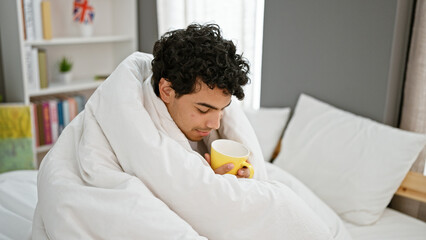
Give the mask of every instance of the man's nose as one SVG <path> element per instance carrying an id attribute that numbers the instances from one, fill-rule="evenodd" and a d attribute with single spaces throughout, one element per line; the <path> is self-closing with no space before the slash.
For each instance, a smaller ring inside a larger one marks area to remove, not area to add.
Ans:
<path id="1" fill-rule="evenodd" d="M 218 129 L 220 126 L 220 121 L 222 117 L 222 111 L 220 111 L 220 112 L 212 114 L 209 117 L 206 124 L 208 128 L 213 129 Z"/>

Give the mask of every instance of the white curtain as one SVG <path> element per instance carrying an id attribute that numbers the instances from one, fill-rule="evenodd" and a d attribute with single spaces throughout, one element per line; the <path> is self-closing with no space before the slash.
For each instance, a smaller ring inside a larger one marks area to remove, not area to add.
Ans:
<path id="1" fill-rule="evenodd" d="M 184 28 L 191 23 L 196 22 L 201 24 L 210 23 L 216 23 L 221 27 L 224 38 L 232 40 L 237 45 L 237 52 L 242 53 L 245 58 L 250 62 L 250 75 L 251 83 L 244 88 L 246 96 L 242 103 L 245 108 L 255 109 L 259 108 L 260 104 L 261 70 L 262 52 L 263 28 L 264 0 L 157 0 L 157 11 L 159 36 L 170 30 Z"/>
<path id="2" fill-rule="evenodd" d="M 415 17 L 408 61 L 404 94 L 403 105 L 401 119 L 401 128 L 415 132 L 426 133 L 426 0 L 419 0 L 417 3 Z M 425 161 L 426 157 L 426 147 L 421 153 L 411 170 L 417 172 L 422 172 L 426 175 Z"/>

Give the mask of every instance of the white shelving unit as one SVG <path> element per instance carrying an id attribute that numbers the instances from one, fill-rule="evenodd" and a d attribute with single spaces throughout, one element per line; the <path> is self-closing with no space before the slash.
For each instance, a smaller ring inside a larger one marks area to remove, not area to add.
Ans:
<path id="1" fill-rule="evenodd" d="M 90 89 L 94 89 L 98 87 L 102 82 L 103 81 L 84 80 L 79 82 L 75 81 L 73 83 L 67 84 L 50 84 L 52 85 L 47 88 L 38 90 L 33 90 L 28 92 L 30 98 L 33 97 L 37 97 L 44 96 L 61 94 L 65 93 L 82 91 Z"/>
<path id="2" fill-rule="evenodd" d="M 123 35 L 124 36 L 104 36 L 85 38 L 72 37 L 68 38 L 58 38 L 50 40 L 41 40 L 29 41 L 25 41 L 25 45 L 27 46 L 38 47 L 43 47 L 59 45 L 89 44 L 104 43 L 108 43 L 121 42 L 132 41 L 132 37 Z"/>
<path id="3" fill-rule="evenodd" d="M 95 17 L 93 23 L 93 37 L 81 37 L 79 24 L 72 21 L 73 0 L 51 1 L 52 29 L 53 38 L 49 40 L 40 39 L 29 41 L 24 39 L 24 26 L 21 0 L 0 0 L 0 30 L 3 68 L 5 81 L 6 102 L 18 102 L 28 104 L 32 101 L 54 95 L 83 92 L 89 94 L 100 85 L 102 81 L 95 81 L 94 76 L 99 75 L 109 75 L 124 58 L 137 50 L 137 0 L 91 0 L 90 4 L 94 7 Z M 27 74 L 25 52 L 26 47 L 45 49 L 47 57 L 47 68 L 49 87 L 44 89 L 36 90 L 27 89 Z M 71 83 L 65 84 L 59 82 L 58 61 L 65 56 L 73 61 L 73 79 Z M 51 146 L 41 146 L 36 149 L 37 153 L 47 152 Z"/>

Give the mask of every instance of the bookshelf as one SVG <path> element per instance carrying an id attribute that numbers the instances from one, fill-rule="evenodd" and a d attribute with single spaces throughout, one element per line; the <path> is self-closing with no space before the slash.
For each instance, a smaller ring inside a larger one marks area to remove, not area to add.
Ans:
<path id="1" fill-rule="evenodd" d="M 93 23 L 93 34 L 89 37 L 83 37 L 79 28 L 80 25 L 72 21 L 73 0 L 50 1 L 51 11 L 52 39 L 48 40 L 39 38 L 28 40 L 24 36 L 25 26 L 25 11 L 22 5 L 27 0 L 1 0 L 0 5 L 0 31 L 5 93 L 6 102 L 17 102 L 27 104 L 46 98 L 70 94 L 80 94 L 88 97 L 103 81 L 95 81 L 95 75 L 109 75 L 124 58 L 137 50 L 137 0 L 89 0 L 89 4 L 94 7 L 95 17 Z M 46 52 L 47 60 L 47 79 L 49 84 L 47 88 L 29 88 L 27 63 L 31 61 L 25 53 L 28 48 L 35 49 L 41 49 Z M 58 61 L 65 56 L 73 61 L 72 77 L 72 82 L 66 84 L 59 81 Z M 40 161 L 41 155 L 50 149 L 52 145 L 37 146 L 35 151 Z"/>

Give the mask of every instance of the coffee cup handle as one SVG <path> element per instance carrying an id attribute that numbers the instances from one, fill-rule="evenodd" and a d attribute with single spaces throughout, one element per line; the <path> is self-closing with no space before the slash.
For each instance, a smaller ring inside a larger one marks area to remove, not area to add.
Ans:
<path id="1" fill-rule="evenodd" d="M 243 162 L 242 165 L 243 167 L 247 167 L 249 169 L 250 173 L 249 179 L 250 178 L 252 178 L 254 173 L 254 169 L 252 165 L 251 164 L 247 162 Z"/>

